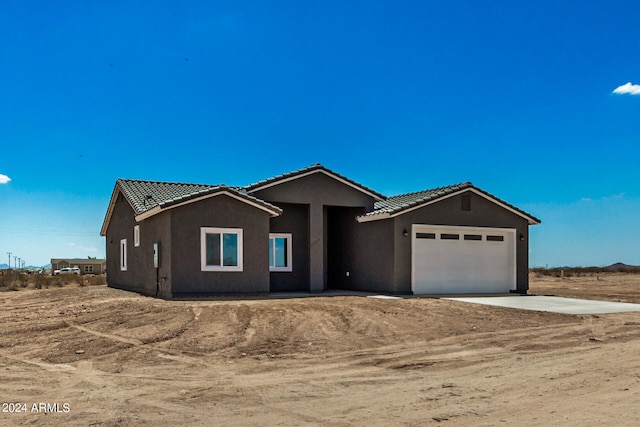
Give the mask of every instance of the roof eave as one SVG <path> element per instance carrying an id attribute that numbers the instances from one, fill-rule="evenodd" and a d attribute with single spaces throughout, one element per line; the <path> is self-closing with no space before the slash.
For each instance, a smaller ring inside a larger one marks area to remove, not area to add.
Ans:
<path id="1" fill-rule="evenodd" d="M 109 204 L 100 232 L 100 236 L 106 236 L 107 229 L 111 219 L 115 205 L 115 200 L 116 202 L 118 194 L 120 191 L 118 181 L 116 181 Z"/>
<path id="2" fill-rule="evenodd" d="M 145 212 L 135 216 L 135 220 L 138 222 L 142 221 L 165 211 L 182 206 L 193 203 L 213 197 L 224 195 L 228 196 L 269 213 L 270 217 L 276 217 L 282 214 L 282 209 L 272 205 L 267 206 L 257 202 L 256 202 L 234 193 L 237 192 L 228 188 L 190 199 L 177 203 L 172 203 L 165 206 L 159 205 Z"/>
<path id="3" fill-rule="evenodd" d="M 413 205 L 408 206 L 405 208 L 396 210 L 392 212 L 386 212 L 378 214 L 366 215 L 357 217 L 357 222 L 366 222 L 391 218 L 393 218 L 438 202 L 460 194 L 467 191 L 471 191 L 509 211 L 527 220 L 529 225 L 537 225 L 541 223 L 540 220 L 519 210 L 514 208 L 491 195 L 473 186 L 469 186 L 454 192 L 447 194 Z"/>

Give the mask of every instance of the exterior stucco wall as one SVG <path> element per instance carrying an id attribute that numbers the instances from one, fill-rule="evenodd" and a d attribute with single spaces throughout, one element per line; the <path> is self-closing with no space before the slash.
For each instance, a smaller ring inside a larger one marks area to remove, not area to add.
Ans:
<path id="1" fill-rule="evenodd" d="M 146 293 L 155 295 L 157 290 L 159 296 L 166 298 L 171 298 L 171 292 L 170 283 L 171 279 L 171 235 L 170 231 L 171 227 L 171 219 L 172 212 L 168 211 L 154 216 L 139 223 L 140 229 L 140 246 L 130 248 L 130 252 L 136 261 L 135 268 L 136 278 L 141 287 L 144 287 Z M 153 259 L 153 244 L 158 243 L 159 251 L 158 270 L 155 269 Z"/>
<path id="2" fill-rule="evenodd" d="M 424 207 L 384 221 L 393 222 L 393 239 L 395 248 L 394 259 L 395 265 L 394 288 L 406 292 L 411 292 L 411 228 L 412 224 L 468 226 L 505 228 L 511 228 L 516 230 L 516 283 L 518 292 L 525 293 L 528 289 L 528 222 L 523 218 L 499 206 L 472 192 L 464 192 L 471 195 L 471 211 L 462 211 L 461 206 L 461 195 L 454 196 Z M 521 234 L 525 240 L 518 239 Z M 408 236 L 403 236 L 406 229 Z"/>
<path id="3" fill-rule="evenodd" d="M 269 214 L 261 210 L 226 195 L 220 195 L 171 210 L 171 270 L 170 283 L 172 296 L 192 296 L 225 293 L 260 293 L 269 292 L 268 241 L 269 229 Z M 238 228 L 243 229 L 243 271 L 239 272 L 232 271 L 226 272 L 201 271 L 201 252 L 200 239 L 201 227 Z"/>
<path id="4" fill-rule="evenodd" d="M 136 290 L 134 282 L 131 278 L 131 271 L 120 271 L 120 245 L 121 239 L 127 239 L 127 249 L 133 246 L 133 228 L 135 224 L 134 213 L 132 209 L 122 194 L 119 194 L 115 203 L 111 219 L 106 234 L 106 238 L 107 282 L 110 287 L 132 290 Z M 127 258 L 128 265 L 131 258 Z"/>
<path id="5" fill-rule="evenodd" d="M 299 204 L 279 203 L 278 206 L 284 211 L 280 217 L 271 218 L 270 223 L 270 233 L 292 233 L 292 272 L 270 272 L 270 289 L 272 292 L 285 291 L 309 291 L 309 205 Z"/>
<path id="6" fill-rule="evenodd" d="M 166 278 L 170 277 L 170 264 L 169 259 L 171 250 L 170 233 L 170 212 L 160 214 L 136 224 L 133 211 L 124 197 L 120 194 L 116 203 L 106 236 L 107 254 L 107 281 L 109 286 L 134 291 L 148 295 L 156 295 L 157 288 L 156 283 L 160 283 L 159 296 L 170 297 L 170 289 L 166 284 Z M 120 239 L 127 239 L 127 271 L 120 271 Z M 157 275 L 153 262 L 153 242 L 158 242 L 160 246 L 160 268 Z M 134 247 L 134 225 L 140 225 L 140 247 Z M 165 288 L 161 286 L 165 281 Z"/>
<path id="7" fill-rule="evenodd" d="M 365 207 L 368 211 L 373 209 L 373 198 L 354 188 L 340 182 L 322 173 L 316 173 L 311 175 L 285 182 L 251 193 L 254 196 L 266 201 L 274 203 L 279 206 L 277 202 L 284 203 L 293 203 L 315 205 L 346 206 L 354 207 L 359 206 Z"/>
<path id="8" fill-rule="evenodd" d="M 377 221 L 365 223 L 357 223 L 353 214 L 362 213 L 354 209 L 348 214 L 343 214 L 336 218 L 341 226 L 337 230 L 341 237 L 334 241 L 334 245 L 342 246 L 344 251 L 341 259 L 330 267 L 333 272 L 329 286 L 333 288 L 363 291 L 384 292 L 399 292 L 394 286 L 394 268 L 393 225 L 391 221 Z"/>
<path id="9" fill-rule="evenodd" d="M 351 207 L 360 207 L 370 211 L 373 207 L 374 199 L 361 191 L 322 173 L 318 172 L 313 174 L 288 181 L 250 193 L 254 196 L 279 206 L 286 203 L 304 204 L 309 206 L 309 271 L 308 290 L 315 291 L 321 291 L 327 289 L 328 284 L 327 251 L 327 244 L 328 238 L 326 228 L 327 213 L 326 206 Z M 296 252 L 292 256 L 297 257 Z"/>

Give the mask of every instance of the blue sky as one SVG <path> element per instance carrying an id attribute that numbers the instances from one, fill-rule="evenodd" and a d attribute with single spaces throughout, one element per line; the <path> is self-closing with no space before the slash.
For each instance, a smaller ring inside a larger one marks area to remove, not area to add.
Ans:
<path id="1" fill-rule="evenodd" d="M 640 79 L 640 3 L 633 1 L 279 1 L 143 1 L 129 2 L 5 0 L 0 7 L 0 263 L 7 263 L 7 251 L 34 265 L 44 265 L 53 257 L 105 256 L 104 240 L 98 235 L 116 178 L 126 178 L 234 185 L 242 185 L 318 162 L 382 193 L 391 195 L 468 181 L 542 219 L 542 224 L 531 228 L 530 258 L 532 266 L 640 264 L 638 213 L 640 209 L 639 149 Z"/>

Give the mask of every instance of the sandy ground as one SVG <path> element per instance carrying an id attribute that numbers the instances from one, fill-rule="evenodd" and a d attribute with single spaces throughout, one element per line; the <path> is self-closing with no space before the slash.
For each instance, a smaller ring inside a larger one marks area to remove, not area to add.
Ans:
<path id="1" fill-rule="evenodd" d="M 0 425 L 79 425 L 88 426 L 139 425 L 162 426 L 189 425 L 326 425 L 330 426 L 411 425 L 636 425 L 640 419 L 640 313 L 577 316 L 516 310 L 428 298 L 380 299 L 361 297 L 186 301 L 163 301 L 101 286 L 0 292 Z M 558 279 L 532 277 L 531 293 L 640 303 L 640 275 L 611 274 L 598 277 Z"/>

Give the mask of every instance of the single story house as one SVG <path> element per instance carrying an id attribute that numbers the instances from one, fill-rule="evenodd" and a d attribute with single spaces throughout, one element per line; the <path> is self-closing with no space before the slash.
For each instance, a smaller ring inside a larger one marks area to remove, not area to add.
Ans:
<path id="1" fill-rule="evenodd" d="M 76 267 L 80 269 L 81 274 L 103 274 L 106 270 L 106 259 L 88 258 L 68 258 L 66 259 L 51 259 L 51 270 L 52 274 L 56 270 L 67 267 Z"/>
<path id="2" fill-rule="evenodd" d="M 301 291 L 321 292 L 330 288 L 399 294 L 526 293 L 528 289 L 528 226 L 541 223 L 537 218 L 473 185 L 469 182 L 390 197 L 385 196 L 319 164 L 241 187 L 118 179 L 115 185 L 101 231 L 106 238 L 107 280 L 110 286 L 165 298 L 226 294 Z"/>

